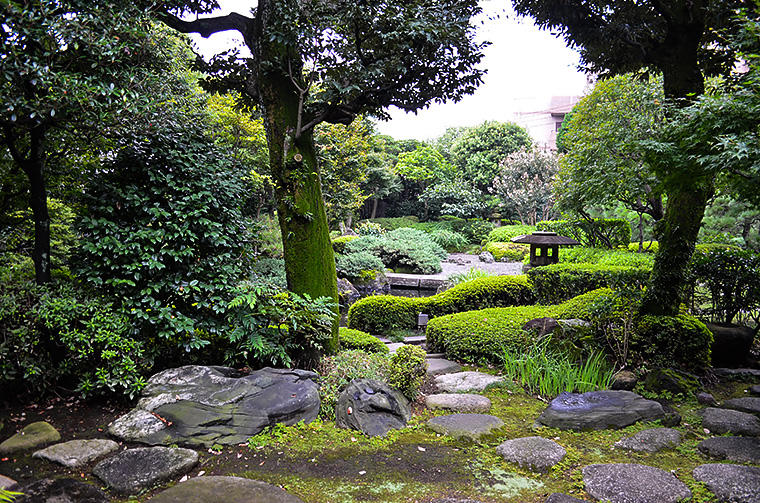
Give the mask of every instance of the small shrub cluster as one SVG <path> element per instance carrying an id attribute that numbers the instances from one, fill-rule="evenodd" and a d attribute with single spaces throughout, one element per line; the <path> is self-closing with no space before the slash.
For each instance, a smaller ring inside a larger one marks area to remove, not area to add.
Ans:
<path id="1" fill-rule="evenodd" d="M 584 246 L 614 248 L 621 246 L 627 247 L 630 242 L 631 236 L 630 223 L 624 219 L 578 219 L 574 220 L 555 220 L 538 222 L 535 227 L 540 231 L 549 231 L 572 238 L 579 242 Z"/>
<path id="2" fill-rule="evenodd" d="M 430 232 L 430 239 L 449 252 L 461 252 L 468 248 L 470 243 L 467 237 L 461 233 L 445 229 L 437 229 Z"/>
<path id="3" fill-rule="evenodd" d="M 433 317 L 487 307 L 499 307 L 531 304 L 535 300 L 526 276 L 490 276 L 462 283 L 443 292 L 427 298 L 409 298 L 386 295 L 365 297 L 353 304 L 348 312 L 348 326 L 371 333 L 387 333 L 395 329 L 416 329 L 418 313 L 425 312 Z"/>
<path id="4" fill-rule="evenodd" d="M 633 366 L 645 365 L 649 367 L 672 367 L 692 371 L 700 371 L 710 366 L 711 361 L 710 350 L 713 340 L 713 335 L 702 322 L 689 315 L 683 314 L 676 316 L 639 316 L 634 321 L 633 333 L 630 341 L 629 360 Z"/>
<path id="5" fill-rule="evenodd" d="M 345 248 L 346 244 L 354 240 L 359 238 L 359 236 L 349 235 L 344 236 L 340 236 L 335 238 L 331 241 L 333 249 L 336 254 L 341 254 L 345 253 Z"/>
<path id="6" fill-rule="evenodd" d="M 259 279 L 263 282 L 271 284 L 283 289 L 287 288 L 286 276 L 284 259 L 278 258 L 261 257 L 254 262 L 251 267 L 252 276 Z"/>
<path id="7" fill-rule="evenodd" d="M 533 268 L 528 271 L 528 276 L 532 287 L 538 301 L 545 304 L 555 304 L 574 297 L 580 294 L 603 287 L 618 288 L 629 290 L 640 290 L 645 286 L 649 278 L 650 270 L 643 268 L 616 266 L 605 266 L 589 264 L 559 264 Z"/>
<path id="8" fill-rule="evenodd" d="M 536 226 L 524 225 L 505 225 L 495 228 L 488 234 L 488 242 L 510 242 L 512 238 L 522 235 L 532 234 L 536 230 Z"/>
<path id="9" fill-rule="evenodd" d="M 386 354 L 376 353 L 370 353 L 360 350 L 348 350 L 322 359 L 317 369 L 320 379 L 320 394 L 321 404 L 319 416 L 325 420 L 335 420 L 335 410 L 340 393 L 352 380 L 361 378 L 387 381 L 390 373 L 390 362 Z"/>
<path id="10" fill-rule="evenodd" d="M 638 267 L 646 268 L 651 270 L 655 258 L 650 254 L 643 254 L 631 252 L 623 250 L 611 250 L 600 248 L 578 247 L 570 247 L 563 249 L 560 253 L 560 263 L 583 263 L 600 265 L 605 266 L 615 266 Z"/>
<path id="11" fill-rule="evenodd" d="M 359 223 L 356 227 L 357 233 L 361 236 L 380 236 L 387 230 L 378 223 L 369 221 L 365 221 Z"/>
<path id="12" fill-rule="evenodd" d="M 339 330 L 340 348 L 343 350 L 351 350 L 356 349 L 364 351 L 368 353 L 389 353 L 388 346 L 376 337 L 362 331 L 340 326 Z"/>
<path id="13" fill-rule="evenodd" d="M 654 254 L 659 250 L 659 246 L 657 241 L 643 241 L 641 244 L 641 253 L 649 253 Z M 630 242 L 627 247 L 628 251 L 633 252 L 639 253 L 640 242 Z"/>
<path id="14" fill-rule="evenodd" d="M 346 253 L 368 252 L 379 258 L 385 266 L 399 272 L 406 272 L 420 274 L 433 274 L 441 271 L 440 261 L 447 256 L 446 250 L 431 240 L 425 232 L 409 228 L 401 228 L 387 233 L 379 237 L 375 236 L 365 236 L 347 243 L 345 247 Z"/>
<path id="15" fill-rule="evenodd" d="M 527 258 L 529 258 L 530 252 L 530 246 L 528 245 L 508 242 L 496 242 L 488 242 L 484 249 L 492 255 L 496 261 L 501 261 L 505 262 L 509 261 L 514 262 L 521 262 Z"/>
<path id="16" fill-rule="evenodd" d="M 413 345 L 403 345 L 390 358 L 389 376 L 388 381 L 389 385 L 401 391 L 404 396 L 411 401 L 415 400 L 426 375 L 427 371 L 426 353 L 421 347 Z"/>
<path id="17" fill-rule="evenodd" d="M 335 256 L 337 273 L 339 277 L 345 278 L 352 282 L 373 280 L 376 277 L 378 272 L 382 272 L 385 268 L 383 262 L 376 256 L 366 251 L 360 251 L 346 254 L 336 254 Z"/>

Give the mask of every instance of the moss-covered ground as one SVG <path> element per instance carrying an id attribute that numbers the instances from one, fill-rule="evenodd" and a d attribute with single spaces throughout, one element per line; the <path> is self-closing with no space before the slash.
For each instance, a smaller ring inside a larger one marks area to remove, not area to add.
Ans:
<path id="1" fill-rule="evenodd" d="M 707 436 L 696 412 L 702 407 L 692 400 L 674 400 L 671 404 L 683 417 L 678 428 L 684 435 L 684 441 L 678 448 L 654 454 L 642 454 L 614 449 L 613 443 L 653 424 L 638 424 L 625 429 L 580 433 L 533 427 L 534 420 L 547 405 L 540 397 L 530 396 L 515 386 L 504 386 L 484 392 L 493 402 L 491 413 L 505 421 L 505 427 L 497 434 L 478 443 L 452 440 L 428 430 L 424 423 L 435 414 L 418 406 L 408 427 L 381 438 L 368 438 L 359 433 L 336 428 L 332 422 L 317 422 L 289 427 L 278 427 L 253 437 L 248 445 L 229 447 L 216 446 L 201 452 L 201 463 L 188 475 L 234 475 L 262 480 L 282 487 L 307 503 L 342 503 L 365 502 L 391 503 L 412 502 L 426 503 L 437 498 L 468 498 L 483 502 L 543 503 L 549 493 L 560 492 L 591 500 L 584 490 L 580 469 L 592 463 L 633 462 L 658 467 L 673 473 L 693 490 L 692 502 L 716 501 L 707 489 L 691 477 L 694 467 L 709 461 L 697 451 L 697 443 Z M 495 453 L 495 447 L 505 439 L 536 435 L 555 440 L 567 450 L 566 460 L 546 474 L 537 474 L 506 462 Z M 87 469 L 74 472 L 26 456 L 0 462 L 0 473 L 19 479 L 20 471 L 33 471 L 35 476 L 75 476 L 99 485 Z M 725 383 L 710 390 L 718 400 L 745 395 L 747 383 Z M 113 494 L 115 501 L 146 501 L 155 490 L 126 499 Z M 94 421 L 91 431 L 83 431 L 79 438 L 103 435 Z"/>

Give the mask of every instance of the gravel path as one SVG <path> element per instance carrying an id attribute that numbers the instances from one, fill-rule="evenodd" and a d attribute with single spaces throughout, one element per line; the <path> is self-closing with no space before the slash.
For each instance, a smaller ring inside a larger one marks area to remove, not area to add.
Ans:
<path id="1" fill-rule="evenodd" d="M 412 274 L 394 273 L 393 276 L 414 278 L 437 279 L 446 280 L 451 274 L 467 272 L 472 267 L 486 271 L 494 275 L 517 275 L 522 274 L 523 262 L 502 262 L 486 263 L 479 260 L 478 255 L 473 255 L 461 253 L 449 254 L 448 258 L 441 262 L 442 272 L 436 274 L 426 275 Z"/>

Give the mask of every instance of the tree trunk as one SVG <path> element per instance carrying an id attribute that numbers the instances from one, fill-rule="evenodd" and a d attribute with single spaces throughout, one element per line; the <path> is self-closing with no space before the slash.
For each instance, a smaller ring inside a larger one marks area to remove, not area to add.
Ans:
<path id="1" fill-rule="evenodd" d="M 377 211 L 379 199 L 378 198 L 374 198 L 372 204 L 371 216 L 369 217 L 372 219 L 376 218 Z"/>
<path id="2" fill-rule="evenodd" d="M 275 184 L 275 194 L 283 244 L 286 275 L 288 289 L 299 294 L 307 294 L 313 298 L 325 296 L 332 298 L 336 305 L 332 336 L 325 348 L 326 353 L 334 353 L 338 346 L 338 304 L 336 270 L 314 146 L 312 132 L 306 131 L 296 138 L 299 125 L 299 96 L 288 74 L 270 67 L 259 75 L 259 89 L 267 135 L 271 168 Z M 300 340 L 303 344 L 303 353 L 291 357 L 300 368 L 315 368 L 321 356 L 321 351 Z M 297 76 L 301 69 L 299 65 L 292 70 Z"/>

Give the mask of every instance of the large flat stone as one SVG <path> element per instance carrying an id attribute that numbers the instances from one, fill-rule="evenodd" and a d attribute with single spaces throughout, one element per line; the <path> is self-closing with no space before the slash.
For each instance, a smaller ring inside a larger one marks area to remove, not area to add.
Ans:
<path id="1" fill-rule="evenodd" d="M 476 394 L 463 393 L 455 394 L 439 394 L 429 395 L 425 397 L 426 406 L 431 410 L 442 409 L 455 412 L 472 413 L 485 413 L 489 411 L 491 407 L 491 401 L 487 397 Z"/>
<path id="2" fill-rule="evenodd" d="M 427 372 L 427 376 L 436 376 L 444 374 L 459 373 L 462 369 L 461 364 L 441 358 L 436 358 L 434 359 L 430 358 L 426 360 L 428 365 Z"/>
<path id="3" fill-rule="evenodd" d="M 158 484 L 166 482 L 191 470 L 198 463 L 198 453 L 194 450 L 179 448 L 157 447 L 128 449 L 102 461 L 95 466 L 93 473 L 108 486 L 120 493 L 127 494 L 134 494 Z"/>
<path id="4" fill-rule="evenodd" d="M 742 368 L 714 368 L 713 371 L 716 376 L 731 379 L 760 379 L 760 369 Z"/>
<path id="5" fill-rule="evenodd" d="M 320 404 L 316 373 L 299 370 L 262 369 L 245 376 L 233 369 L 224 367 L 187 366 L 166 370 L 151 377 L 136 408 L 112 423 L 108 432 L 120 439 L 154 445 L 236 445 L 276 423 L 291 425 L 301 421 L 310 422 L 317 417 Z"/>
<path id="6" fill-rule="evenodd" d="M 726 464 L 706 464 L 695 467 L 693 474 L 695 479 L 702 482 L 722 501 L 734 503 L 760 503 L 760 468 L 747 466 Z"/>
<path id="7" fill-rule="evenodd" d="M 752 414 L 728 409 L 710 408 L 705 408 L 702 412 L 702 426 L 711 432 L 718 434 L 733 433 L 738 435 L 755 436 L 760 436 L 760 420 Z"/>
<path id="8" fill-rule="evenodd" d="M 25 495 L 14 501 L 18 503 L 107 503 L 111 500 L 105 493 L 95 486 L 76 479 L 64 478 L 60 479 L 44 479 L 32 482 L 16 489 L 18 492 L 22 492 Z"/>
<path id="9" fill-rule="evenodd" d="M 590 495 L 599 500 L 611 503 L 677 503 L 692 496 L 687 486 L 670 473 L 657 468 L 638 464 L 597 464 L 584 467 L 582 471 L 586 490 Z"/>
<path id="10" fill-rule="evenodd" d="M 29 424 L 20 431 L 0 444 L 0 454 L 9 454 L 22 451 L 29 450 L 49 444 L 60 440 L 60 434 L 53 426 L 46 422 L 42 421 Z"/>
<path id="11" fill-rule="evenodd" d="M 72 440 L 67 442 L 56 444 L 35 452 L 32 457 L 44 459 L 72 468 L 83 466 L 96 459 L 106 455 L 119 449 L 119 444 L 111 440 L 103 439 L 88 439 L 86 440 Z"/>
<path id="12" fill-rule="evenodd" d="M 581 500 L 565 494 L 559 493 L 553 493 L 546 499 L 545 503 L 584 503 L 585 500 Z"/>
<path id="13" fill-rule="evenodd" d="M 476 441 L 481 437 L 487 435 L 504 426 L 503 421 L 495 416 L 480 414 L 453 414 L 449 415 L 435 417 L 429 420 L 427 424 L 433 431 L 457 438 L 463 438 Z"/>
<path id="14" fill-rule="evenodd" d="M 435 384 L 441 392 L 450 393 L 457 393 L 475 391 L 482 391 L 488 386 L 503 381 L 503 377 L 472 371 L 440 375 L 435 378 Z"/>
<path id="15" fill-rule="evenodd" d="M 760 464 L 760 439 L 751 437 L 713 437 L 703 440 L 698 446 L 699 451 L 708 456 L 719 459 L 725 459 L 739 463 L 749 463 Z"/>
<path id="16" fill-rule="evenodd" d="M 750 394 L 755 395 L 760 395 L 760 385 L 752 385 L 754 386 L 750 386 L 749 390 L 748 390 Z"/>
<path id="17" fill-rule="evenodd" d="M 291 503 L 304 503 L 300 499 L 289 494 L 281 488 L 259 481 L 250 479 L 226 476 L 206 476 L 193 478 L 185 482 L 180 483 L 156 495 L 150 499 L 151 503 Z"/>
<path id="18" fill-rule="evenodd" d="M 729 399 L 722 402 L 722 407 L 748 413 L 756 414 L 760 414 L 760 397 L 744 397 L 740 398 Z"/>
<path id="19" fill-rule="evenodd" d="M 10 478 L 3 475 L 0 475 L 0 489 L 9 489 L 12 487 L 16 486 L 17 482 L 13 479 Z"/>
<path id="20" fill-rule="evenodd" d="M 641 452 L 654 453 L 667 448 L 673 448 L 680 444 L 682 437 L 681 433 L 677 430 L 669 428 L 653 428 L 651 429 L 643 430 L 630 437 L 624 438 L 614 444 L 616 448 Z"/>
<path id="21" fill-rule="evenodd" d="M 561 429 L 581 431 L 623 428 L 639 421 L 652 421 L 665 418 L 665 414 L 661 405 L 654 401 L 646 399 L 632 392 L 620 390 L 606 390 L 589 392 L 581 394 L 564 392 L 554 399 L 538 418 L 538 424 Z"/>
<path id="22" fill-rule="evenodd" d="M 542 472 L 546 472 L 553 466 L 562 461 L 566 454 L 566 450 L 554 441 L 536 436 L 508 440 L 499 445 L 496 450 L 504 459 L 510 462 L 529 469 Z"/>

